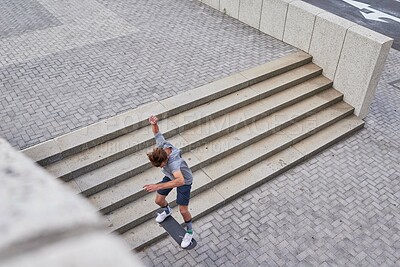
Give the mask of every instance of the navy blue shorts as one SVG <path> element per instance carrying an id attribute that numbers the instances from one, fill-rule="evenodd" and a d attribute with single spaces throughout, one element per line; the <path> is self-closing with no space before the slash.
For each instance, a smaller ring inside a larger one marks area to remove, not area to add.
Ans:
<path id="1" fill-rule="evenodd" d="M 187 206 L 188 206 L 190 198 L 191 185 L 183 185 L 179 187 L 177 187 L 177 197 L 176 201 L 178 205 Z M 167 188 L 169 189 L 161 189 L 157 191 L 158 194 L 166 196 L 171 192 L 172 188 Z M 171 179 L 166 176 L 165 176 L 161 182 L 158 183 L 163 183 L 171 181 Z"/>

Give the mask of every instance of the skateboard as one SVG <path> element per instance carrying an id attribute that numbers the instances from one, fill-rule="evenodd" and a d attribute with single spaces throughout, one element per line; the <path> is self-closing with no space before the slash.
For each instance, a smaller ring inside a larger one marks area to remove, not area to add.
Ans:
<path id="1" fill-rule="evenodd" d="M 171 215 L 166 218 L 163 222 L 159 223 L 161 227 L 163 227 L 166 231 L 179 245 L 180 247 L 183 238 L 186 232 L 184 229 Z M 194 248 L 197 244 L 197 241 L 194 239 L 192 239 L 191 243 L 187 248 L 183 248 L 189 250 Z"/>

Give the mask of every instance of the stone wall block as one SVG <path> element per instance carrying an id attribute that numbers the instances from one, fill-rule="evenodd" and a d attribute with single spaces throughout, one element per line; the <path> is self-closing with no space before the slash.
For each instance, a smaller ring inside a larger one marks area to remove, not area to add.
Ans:
<path id="1" fill-rule="evenodd" d="M 296 0 L 264 0 L 262 10 L 260 24 L 260 31 L 261 31 L 279 40 L 283 40 L 283 36 L 286 20 L 289 3 L 290 3 Z"/>
<path id="2" fill-rule="evenodd" d="M 217 10 L 220 10 L 220 0 L 202 0 L 201 2 Z"/>
<path id="3" fill-rule="evenodd" d="M 240 0 L 220 0 L 220 11 L 225 13 L 230 16 L 236 19 L 240 18 L 239 17 L 239 6 Z"/>
<path id="4" fill-rule="evenodd" d="M 347 20 L 327 12 L 318 15 L 316 19 L 309 52 L 313 57 L 313 62 L 324 69 L 322 74 L 333 81 L 336 71 L 347 30 L 348 29 L 356 24 Z"/>
<path id="5" fill-rule="evenodd" d="M 325 11 L 321 9 L 301 1 L 294 1 L 289 4 L 285 27 L 283 41 L 300 49 L 306 52 L 310 51 L 309 50 L 315 21 L 318 14 L 325 12 Z"/>
<path id="6" fill-rule="evenodd" d="M 356 25 L 348 29 L 339 61 L 338 66 L 334 80 L 334 87 L 344 94 L 344 100 L 355 108 L 355 114 L 361 118 L 365 118 L 375 93 L 377 85 L 390 49 L 393 42 L 393 39 L 373 31 L 361 26 Z"/>
<path id="7" fill-rule="evenodd" d="M 239 20 L 245 23 L 254 28 L 259 29 L 261 14 L 263 0 L 240 0 L 239 13 Z"/>

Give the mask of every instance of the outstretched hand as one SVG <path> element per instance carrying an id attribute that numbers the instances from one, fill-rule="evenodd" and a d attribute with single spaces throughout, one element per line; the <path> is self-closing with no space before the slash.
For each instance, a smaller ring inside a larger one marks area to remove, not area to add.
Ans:
<path id="1" fill-rule="evenodd" d="M 145 185 L 143 186 L 144 190 L 146 190 L 148 192 L 153 192 L 158 190 L 158 185 L 154 184 L 147 184 L 149 185 Z"/>
<path id="2" fill-rule="evenodd" d="M 149 117 L 149 121 L 151 123 L 149 124 L 156 125 L 158 121 L 158 118 L 156 116 L 152 115 Z"/>

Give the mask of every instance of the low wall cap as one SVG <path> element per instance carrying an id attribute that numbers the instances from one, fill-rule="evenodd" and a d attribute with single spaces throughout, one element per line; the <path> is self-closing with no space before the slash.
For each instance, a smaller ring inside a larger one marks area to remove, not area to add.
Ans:
<path id="1" fill-rule="evenodd" d="M 317 17 L 333 23 L 347 29 L 353 26 L 356 26 L 357 24 L 346 19 L 331 13 L 327 12 L 324 12 L 319 14 L 318 13 Z"/>
<path id="2" fill-rule="evenodd" d="M 363 26 L 357 25 L 351 26 L 348 30 L 360 35 L 364 37 L 372 40 L 378 43 L 383 44 L 388 42 L 393 41 L 393 39 L 387 36 L 380 33 L 374 31 Z"/>
<path id="3" fill-rule="evenodd" d="M 326 12 L 326 11 L 320 8 L 314 6 L 305 2 L 301 1 L 293 1 L 292 3 L 291 1 L 289 5 L 292 6 L 297 7 L 314 15 L 317 15 Z"/>

